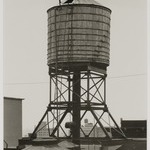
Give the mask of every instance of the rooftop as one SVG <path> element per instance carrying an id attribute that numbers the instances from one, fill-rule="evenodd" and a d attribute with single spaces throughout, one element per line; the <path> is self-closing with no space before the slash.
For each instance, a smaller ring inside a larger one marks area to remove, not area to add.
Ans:
<path id="1" fill-rule="evenodd" d="M 24 100 L 24 98 L 20 98 L 8 97 L 4 97 L 4 100 L 8 99 L 11 100 Z"/>

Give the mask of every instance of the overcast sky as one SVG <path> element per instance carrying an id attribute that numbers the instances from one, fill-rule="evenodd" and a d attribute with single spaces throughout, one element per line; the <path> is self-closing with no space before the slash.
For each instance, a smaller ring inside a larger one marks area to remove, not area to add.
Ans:
<path id="1" fill-rule="evenodd" d="M 32 132 L 34 127 L 40 120 L 48 104 L 49 94 L 49 79 L 47 61 L 47 9 L 53 6 L 58 5 L 58 1 L 54 0 L 5 0 L 4 3 L 4 66 L 4 96 L 20 98 L 24 98 L 23 105 L 23 133 Z M 110 65 L 108 68 L 107 89 L 107 104 L 113 116 L 119 124 L 120 118 L 127 119 L 146 119 L 147 115 L 147 90 L 146 86 L 147 78 L 147 34 L 146 36 L 147 31 L 146 0 L 96 0 L 112 10 L 111 20 Z"/>

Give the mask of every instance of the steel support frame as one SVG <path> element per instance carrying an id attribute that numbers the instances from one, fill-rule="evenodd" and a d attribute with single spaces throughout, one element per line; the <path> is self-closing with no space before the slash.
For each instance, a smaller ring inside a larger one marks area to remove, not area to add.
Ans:
<path id="1" fill-rule="evenodd" d="M 125 136 L 108 110 L 106 103 L 106 74 L 94 72 L 90 70 L 82 71 L 77 70 L 79 71 L 67 71 L 67 74 L 62 73 L 62 75 L 55 74 L 50 72 L 50 102 L 46 111 L 39 123 L 32 134 L 33 139 L 34 135 L 38 130 L 38 128 L 48 112 L 51 112 L 53 115 L 53 120 L 57 120 L 57 124 L 54 128 L 53 132 L 49 135 L 59 138 L 59 127 L 61 128 L 67 138 L 71 136 L 75 139 L 81 138 L 80 137 L 79 133 L 81 129 L 81 131 L 85 137 L 90 137 L 90 135 L 96 126 L 97 124 L 101 127 L 107 138 L 111 138 L 110 136 L 101 122 L 101 117 L 102 119 L 103 114 L 107 113 L 112 121 L 116 126 L 119 131 L 122 135 L 123 139 Z M 80 110 L 78 112 L 78 117 L 75 119 L 78 120 L 78 128 L 80 128 L 79 132 L 78 133 L 77 135 L 71 135 L 76 133 L 71 133 L 68 137 L 67 134 L 61 125 L 62 122 L 65 118 L 69 112 L 73 119 L 74 115 L 75 117 L 75 113 L 76 109 Z M 80 126 L 80 123 L 84 117 L 84 116 L 88 111 L 92 114 L 96 121 L 93 127 L 89 133 L 90 134 L 86 135 Z M 56 90 L 57 96 L 54 98 L 52 98 L 52 84 L 55 85 L 57 92 Z M 80 106 L 79 108 L 74 108 L 78 106 L 73 106 L 73 99 L 78 99 L 78 103 Z M 59 116 L 58 115 L 58 111 L 62 111 L 63 109 L 64 113 L 62 117 L 58 120 Z M 83 80 L 86 82 L 87 86 L 86 88 L 82 86 L 82 82 Z M 59 84 L 60 84 L 64 87 L 64 91 L 61 91 L 58 85 Z M 73 81 L 73 75 L 74 77 L 77 73 L 79 78 Z M 75 85 L 78 84 L 77 88 L 75 89 L 80 88 L 80 91 L 74 90 Z M 102 113 L 99 118 L 95 111 L 99 111 L 99 115 L 101 111 Z M 55 110 L 56 110 L 57 114 L 54 114 L 50 111 Z M 102 86 L 103 90 L 101 94 L 100 89 Z M 95 88 L 95 92 L 94 93 L 90 92 Z M 66 84 L 63 80 L 64 80 L 68 82 L 67 86 Z M 67 93 L 67 98 L 63 95 Z M 83 111 L 83 116 L 79 113 Z M 63 99 L 59 101 L 58 98 L 63 98 Z M 77 83 L 81 81 L 81 85 Z M 82 97 L 86 95 L 86 99 Z M 84 92 L 80 93 L 82 89 L 83 91 Z M 97 101 L 97 102 L 93 101 L 93 99 Z M 57 131 L 57 137 L 55 134 Z M 72 98 L 71 96 L 72 93 Z"/>

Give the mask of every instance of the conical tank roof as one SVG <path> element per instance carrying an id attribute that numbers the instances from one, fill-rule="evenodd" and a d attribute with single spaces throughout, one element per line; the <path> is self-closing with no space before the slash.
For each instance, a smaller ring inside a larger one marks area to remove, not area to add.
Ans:
<path id="1" fill-rule="evenodd" d="M 101 5 L 101 4 L 94 0 L 74 0 L 69 4 L 88 4 Z M 63 2 L 66 2 L 68 0 L 66 0 L 61 3 L 64 5 L 68 4 Z"/>

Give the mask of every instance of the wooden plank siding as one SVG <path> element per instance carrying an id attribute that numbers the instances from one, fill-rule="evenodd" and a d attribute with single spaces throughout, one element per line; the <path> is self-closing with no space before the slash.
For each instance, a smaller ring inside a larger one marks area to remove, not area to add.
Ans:
<path id="1" fill-rule="evenodd" d="M 47 11 L 48 13 L 48 53 L 47 55 L 48 65 L 50 65 L 58 63 L 65 63 L 69 62 L 73 63 L 80 62 L 87 62 L 91 63 L 94 62 L 102 64 L 109 65 L 110 42 L 110 16 L 111 12 L 108 8 L 101 6 L 95 5 L 79 4 L 74 5 L 68 5 L 57 6 L 52 8 Z M 57 53 L 57 58 L 56 56 Z"/>

